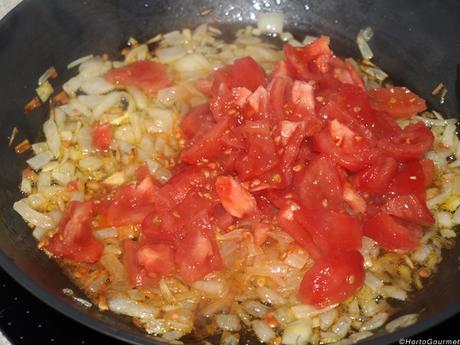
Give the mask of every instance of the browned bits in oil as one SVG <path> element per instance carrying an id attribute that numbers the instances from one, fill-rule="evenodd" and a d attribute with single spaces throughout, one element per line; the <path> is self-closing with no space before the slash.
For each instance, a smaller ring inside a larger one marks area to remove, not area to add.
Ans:
<path id="1" fill-rule="evenodd" d="M 24 139 L 22 142 L 15 146 L 15 151 L 17 154 L 21 154 L 31 149 L 31 145 L 28 139 Z"/>
<path id="2" fill-rule="evenodd" d="M 35 97 L 25 105 L 24 110 L 26 113 L 30 113 L 31 112 L 42 105 L 41 101 L 37 95 L 36 97 Z"/>
<path id="3" fill-rule="evenodd" d="M 420 277 L 424 278 L 428 278 L 431 274 L 431 270 L 429 268 L 425 267 L 421 268 L 420 267 L 418 274 L 419 272 Z"/>
<path id="4" fill-rule="evenodd" d="M 212 6 L 200 12 L 200 15 L 203 16 L 207 16 L 214 11 L 214 7 Z"/>

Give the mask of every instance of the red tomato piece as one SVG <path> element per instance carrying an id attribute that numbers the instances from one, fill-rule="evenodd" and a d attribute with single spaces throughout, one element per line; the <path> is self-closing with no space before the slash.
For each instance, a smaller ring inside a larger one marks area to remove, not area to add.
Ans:
<path id="1" fill-rule="evenodd" d="M 169 245 L 163 244 L 143 244 L 137 251 L 136 255 L 138 263 L 151 275 L 156 276 L 159 278 L 169 275 L 175 272 L 174 254 L 174 250 Z"/>
<path id="2" fill-rule="evenodd" d="M 192 283 L 202 278 L 208 274 L 216 270 L 222 269 L 222 261 L 220 254 L 214 235 L 211 231 L 211 226 L 206 216 L 197 216 L 193 221 L 187 224 L 187 230 L 183 239 L 176 241 L 175 246 L 175 260 L 180 276 L 187 283 Z"/>
<path id="3" fill-rule="evenodd" d="M 291 78 L 287 77 L 276 77 L 271 80 L 268 88 L 269 94 L 269 100 L 270 108 L 273 117 L 273 121 L 276 123 L 286 118 L 287 114 L 285 106 L 291 92 L 293 82 Z"/>
<path id="4" fill-rule="evenodd" d="M 425 202 L 420 201 L 418 197 L 412 194 L 406 195 L 398 195 L 391 199 L 384 205 L 382 209 L 389 214 L 405 220 L 416 223 L 422 225 L 433 225 L 435 221 L 431 213 L 427 207 Z"/>
<path id="5" fill-rule="evenodd" d="M 185 115 L 181 123 L 181 128 L 182 132 L 187 140 L 192 138 L 204 129 L 207 130 L 212 127 L 215 123 L 209 108 L 208 102 L 194 107 Z"/>
<path id="6" fill-rule="evenodd" d="M 189 193 L 195 192 L 202 189 L 208 181 L 208 179 L 200 168 L 192 166 L 188 166 L 171 178 L 165 185 L 161 187 L 158 194 L 157 207 L 158 209 L 171 210 L 183 201 Z"/>
<path id="7" fill-rule="evenodd" d="M 148 165 L 145 163 L 144 163 L 136 169 L 135 174 L 136 180 L 139 182 L 143 180 L 145 178 L 150 175 L 150 171 Z"/>
<path id="8" fill-rule="evenodd" d="M 405 252 L 411 251 L 418 247 L 420 240 L 420 231 L 416 231 L 414 227 L 408 227 L 399 222 L 392 216 L 384 212 L 380 212 L 367 220 L 362 227 L 365 235 L 373 239 L 383 248 L 387 250 L 393 250 Z"/>
<path id="9" fill-rule="evenodd" d="M 396 174 L 398 167 L 397 163 L 392 157 L 380 157 L 374 161 L 366 168 L 356 173 L 352 178 L 354 186 L 360 191 L 368 193 L 372 196 L 381 196 L 386 190 Z"/>
<path id="10" fill-rule="evenodd" d="M 366 139 L 352 131 L 351 129 L 336 120 L 332 120 L 329 124 L 329 128 L 326 128 L 322 131 L 314 136 L 315 146 L 321 154 L 328 155 L 339 165 L 350 171 L 358 171 L 366 167 L 368 163 L 372 161 L 378 152 L 367 143 Z"/>
<path id="11" fill-rule="evenodd" d="M 154 96 L 156 92 L 171 85 L 172 79 L 168 74 L 164 65 L 156 62 L 143 60 L 135 62 L 123 67 L 111 70 L 105 76 L 106 80 L 111 83 L 124 86 L 133 86 L 138 88 L 149 96 Z"/>
<path id="12" fill-rule="evenodd" d="M 307 271 L 300 285 L 298 296 L 301 301 L 315 306 L 320 308 L 344 301 L 351 296 L 363 285 L 365 274 L 363 263 L 363 258 L 359 252 L 355 250 L 338 252 L 316 261 L 313 267 Z"/>
<path id="13" fill-rule="evenodd" d="M 92 146 L 97 149 L 101 151 L 107 151 L 110 147 L 112 139 L 112 125 L 109 123 L 104 123 L 106 124 L 99 125 L 95 127 L 93 131 L 92 142 Z"/>
<path id="14" fill-rule="evenodd" d="M 267 239 L 268 237 L 268 233 L 273 230 L 273 226 L 270 224 L 265 223 L 256 221 L 252 221 L 252 231 L 254 238 L 254 242 L 257 246 L 261 246 Z"/>
<path id="15" fill-rule="evenodd" d="M 424 201 L 426 197 L 425 176 L 423 169 L 420 163 L 418 162 L 411 162 L 403 164 L 400 168 L 387 190 L 387 194 L 390 198 L 396 196 L 400 196 L 404 195 L 415 194 L 419 199 Z"/>
<path id="16" fill-rule="evenodd" d="M 139 264 L 138 260 L 137 255 L 140 245 L 138 241 L 128 240 L 124 240 L 122 244 L 122 249 L 123 255 L 122 259 L 123 263 L 127 276 L 128 280 L 132 286 L 137 287 L 147 287 L 152 286 L 158 282 L 158 277 L 155 275 L 151 275 Z"/>
<path id="17" fill-rule="evenodd" d="M 222 230 L 227 231 L 228 227 L 234 223 L 234 219 L 232 215 L 225 210 L 222 205 L 217 205 L 214 209 L 212 215 L 212 224 L 218 227 Z"/>
<path id="18" fill-rule="evenodd" d="M 253 214 L 257 211 L 257 204 L 255 198 L 245 189 L 231 176 L 219 176 L 216 181 L 215 185 L 216 191 L 225 210 L 233 216 L 239 218 Z"/>
<path id="19" fill-rule="evenodd" d="M 406 161 L 417 160 L 423 157 L 426 152 L 431 148 L 434 142 L 434 136 L 430 129 L 425 126 L 422 122 L 416 122 L 418 123 L 407 125 L 400 134 L 389 138 L 381 139 L 378 141 L 378 145 L 381 151 L 390 156 L 402 162 Z"/>
<path id="20" fill-rule="evenodd" d="M 213 158 L 221 151 L 222 145 L 221 139 L 225 132 L 228 128 L 228 121 L 226 119 L 214 125 L 209 131 L 205 133 L 200 137 L 190 146 L 183 150 L 180 157 L 183 161 L 190 164 L 194 164 L 203 159 L 209 159 Z"/>
<path id="21" fill-rule="evenodd" d="M 299 223 L 297 214 L 300 210 L 300 206 L 293 202 L 287 202 L 283 208 L 280 211 L 277 217 L 277 221 L 280 227 L 287 233 L 301 246 L 308 252 L 309 256 L 316 260 L 320 259 L 324 255 L 321 251 L 316 245 L 313 240 L 312 237 L 308 231 L 306 231 L 303 225 Z"/>
<path id="22" fill-rule="evenodd" d="M 411 117 L 420 112 L 426 110 L 426 101 L 415 94 L 405 87 L 392 87 L 390 88 L 382 88 L 370 90 L 368 91 L 369 101 L 372 108 L 378 111 L 384 111 L 396 118 L 404 118 Z"/>
<path id="23" fill-rule="evenodd" d="M 339 171 L 335 164 L 328 157 L 318 157 L 309 162 L 307 165 L 294 180 L 294 191 L 299 195 L 301 203 L 306 209 L 317 209 L 324 208 L 338 210 L 343 209 L 343 195 L 342 184 Z"/>
<path id="24" fill-rule="evenodd" d="M 60 257 L 64 257 L 77 262 L 90 263 L 98 262 L 102 254 L 103 247 L 103 243 L 95 239 L 91 232 L 90 226 L 92 219 L 94 206 L 92 201 L 81 202 L 77 201 L 71 201 L 58 226 L 58 230 L 53 236 L 46 247 L 46 249 L 56 256 Z"/>
<path id="25" fill-rule="evenodd" d="M 341 250 L 345 251 L 355 249 L 357 250 L 361 248 L 362 233 L 361 224 L 351 216 L 345 213 L 335 211 L 318 209 L 313 211 L 306 211 L 300 210 L 294 214 L 294 219 L 298 221 L 310 235 L 317 248 L 321 251 L 323 255 L 329 255 Z"/>

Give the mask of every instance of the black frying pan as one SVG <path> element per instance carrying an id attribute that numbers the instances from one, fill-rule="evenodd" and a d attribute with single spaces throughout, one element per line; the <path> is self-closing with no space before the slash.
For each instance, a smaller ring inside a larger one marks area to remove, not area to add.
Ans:
<path id="1" fill-rule="evenodd" d="M 20 197 L 18 186 L 26 157 L 16 155 L 7 145 L 7 137 L 15 125 L 20 131 L 19 139 L 28 138 L 33 143 L 41 138 L 41 125 L 46 117 L 45 108 L 25 116 L 22 111 L 24 104 L 33 97 L 37 78 L 52 64 L 61 72 L 60 81 L 68 79 L 70 74 L 65 67 L 68 62 L 90 53 L 109 53 L 113 58 L 130 36 L 145 40 L 159 32 L 165 32 L 187 26 L 192 28 L 204 21 L 229 30 L 253 21 L 259 11 L 282 11 L 286 17 L 286 26 L 295 33 L 326 34 L 332 36 L 332 46 L 340 55 L 359 56 L 354 40 L 358 30 L 371 25 L 376 33 L 371 43 L 378 63 L 399 83 L 406 85 L 427 99 L 432 107 L 452 117 L 458 116 L 459 104 L 456 94 L 456 65 L 460 60 L 460 2 L 456 0 L 431 0 L 341 1 L 243 0 L 223 1 L 200 0 L 193 1 L 151 0 L 26 0 L 0 23 L 0 161 L 3 166 L 0 171 L 0 263 L 3 268 L 33 294 L 62 313 L 98 331 L 135 344 L 151 343 L 151 339 L 126 319 L 95 309 L 85 309 L 61 293 L 64 287 L 74 287 L 58 267 L 36 248 L 36 244 L 24 222 L 12 209 L 12 203 Z M 460 245 L 446 253 L 438 273 L 425 289 L 413 297 L 399 313 L 421 312 L 420 322 L 395 334 L 386 334 L 383 329 L 368 341 L 376 344 L 391 343 L 400 338 L 416 334 L 435 325 L 460 311 L 460 277 L 459 262 Z M 442 80 L 449 90 L 446 103 L 440 107 L 437 99 L 430 96 L 433 88 Z M 200 16 L 202 10 L 214 9 L 207 17 Z"/>

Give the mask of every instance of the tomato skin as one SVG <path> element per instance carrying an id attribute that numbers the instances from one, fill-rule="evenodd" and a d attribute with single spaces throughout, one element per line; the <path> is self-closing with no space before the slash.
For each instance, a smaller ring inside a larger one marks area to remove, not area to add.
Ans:
<path id="1" fill-rule="evenodd" d="M 307 271 L 300 285 L 298 296 L 300 300 L 304 303 L 310 304 L 320 308 L 345 301 L 349 297 L 353 295 L 363 284 L 365 273 L 363 265 L 363 258 L 359 252 L 355 250 L 338 252 L 316 261 L 313 267 Z"/>
<path id="2" fill-rule="evenodd" d="M 398 195 L 391 199 L 383 206 L 383 210 L 389 214 L 405 220 L 416 223 L 422 225 L 433 225 L 435 221 L 432 215 L 427 207 L 425 202 L 420 201 L 418 197 L 412 194 L 399 196 Z"/>
<path id="3" fill-rule="evenodd" d="M 59 257 L 64 257 L 77 262 L 88 263 L 93 263 L 98 262 L 102 254 L 103 243 L 95 239 L 91 232 L 90 225 L 92 220 L 94 205 L 92 201 L 81 202 L 77 201 L 71 201 L 60 222 L 57 231 L 50 240 L 46 248 L 51 253 Z"/>
<path id="4" fill-rule="evenodd" d="M 415 227 L 411 227 L 405 226 L 399 222 L 392 216 L 382 211 L 367 220 L 362 227 L 365 235 L 373 239 L 384 249 L 405 252 L 411 251 L 417 248 L 419 244 L 420 235 L 420 231 L 414 231 Z"/>
<path id="5" fill-rule="evenodd" d="M 352 178 L 353 184 L 359 191 L 368 193 L 372 196 L 381 196 L 386 190 L 396 174 L 398 167 L 397 163 L 392 157 L 381 157 L 372 162 L 368 167 L 354 174 Z"/>
<path id="6" fill-rule="evenodd" d="M 423 157 L 426 152 L 431 148 L 434 142 L 434 136 L 430 129 L 426 127 L 423 123 L 419 122 L 411 124 L 404 128 L 401 134 L 388 138 L 382 139 L 378 141 L 378 146 L 385 154 L 403 162 L 407 161 L 418 160 Z"/>
<path id="7" fill-rule="evenodd" d="M 231 176 L 218 176 L 215 185 L 216 191 L 225 210 L 233 216 L 239 218 L 253 214 L 257 211 L 257 204 L 255 198 L 245 189 Z"/>
<path id="8" fill-rule="evenodd" d="M 404 87 L 393 87 L 389 88 L 382 88 L 370 90 L 368 92 L 369 101 L 372 108 L 378 111 L 383 111 L 396 118 L 404 118 L 411 117 L 420 112 L 421 112 L 427 109 L 425 100 L 421 98 L 406 88 Z"/>
<path id="9" fill-rule="evenodd" d="M 99 125 L 95 127 L 93 131 L 92 144 L 93 147 L 101 151 L 107 151 L 110 147 L 112 139 L 112 125 L 109 123 L 104 123 L 106 124 Z"/>
<path id="10" fill-rule="evenodd" d="M 108 82 L 119 85 L 136 87 L 143 91 L 147 96 L 154 96 L 156 92 L 171 85 L 172 79 L 167 73 L 164 65 L 151 61 L 144 60 L 135 62 L 121 68 L 113 69 L 106 74 L 105 78 Z"/>
<path id="11" fill-rule="evenodd" d="M 328 157 L 318 156 L 308 163 L 308 164 L 294 181 L 294 189 L 299 196 L 302 206 L 308 210 L 325 208 L 335 210 L 340 210 L 343 206 L 343 194 L 342 185 L 339 172 L 334 163 Z"/>
<path id="12" fill-rule="evenodd" d="M 420 200 L 425 201 L 426 197 L 425 179 L 425 175 L 421 165 L 418 161 L 416 162 L 411 162 L 403 164 L 402 165 L 390 184 L 386 193 L 389 198 L 396 196 L 400 196 L 404 195 L 415 194 Z"/>

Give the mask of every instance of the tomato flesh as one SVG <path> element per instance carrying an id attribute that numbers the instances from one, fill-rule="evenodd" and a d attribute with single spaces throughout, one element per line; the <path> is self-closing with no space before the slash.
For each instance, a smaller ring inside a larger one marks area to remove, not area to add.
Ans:
<path id="1" fill-rule="evenodd" d="M 355 250 L 338 252 L 316 261 L 313 267 L 307 271 L 300 285 L 298 296 L 302 302 L 313 305 L 320 308 L 344 301 L 355 293 L 363 284 L 365 274 L 363 264 L 363 258 L 359 252 Z"/>
<path id="2" fill-rule="evenodd" d="M 368 91 L 369 101 L 372 108 L 376 110 L 385 112 L 396 118 L 404 118 L 411 117 L 420 112 L 426 110 L 426 102 L 421 98 L 406 88 L 404 87 L 392 87 L 390 88 L 382 88 L 370 90 Z"/>
<path id="3" fill-rule="evenodd" d="M 101 151 L 105 151 L 109 149 L 111 144 L 112 138 L 111 132 L 112 130 L 112 125 L 109 123 L 105 123 L 94 128 L 92 140 L 92 143 L 93 147 Z"/>
<path id="4" fill-rule="evenodd" d="M 88 263 L 93 263 L 98 262 L 102 254 L 103 243 L 95 239 L 90 230 L 90 225 L 92 220 L 94 207 L 93 202 L 89 201 L 84 202 L 72 201 L 69 205 L 58 226 L 58 230 L 53 236 L 46 247 L 47 250 L 59 257 L 64 257 L 77 262 Z"/>
<path id="5" fill-rule="evenodd" d="M 166 70 L 165 65 L 151 61 L 144 60 L 132 63 L 126 66 L 111 70 L 105 75 L 105 79 L 109 82 L 119 85 L 137 87 L 149 96 L 154 96 L 159 90 L 170 86 L 172 81 Z"/>

